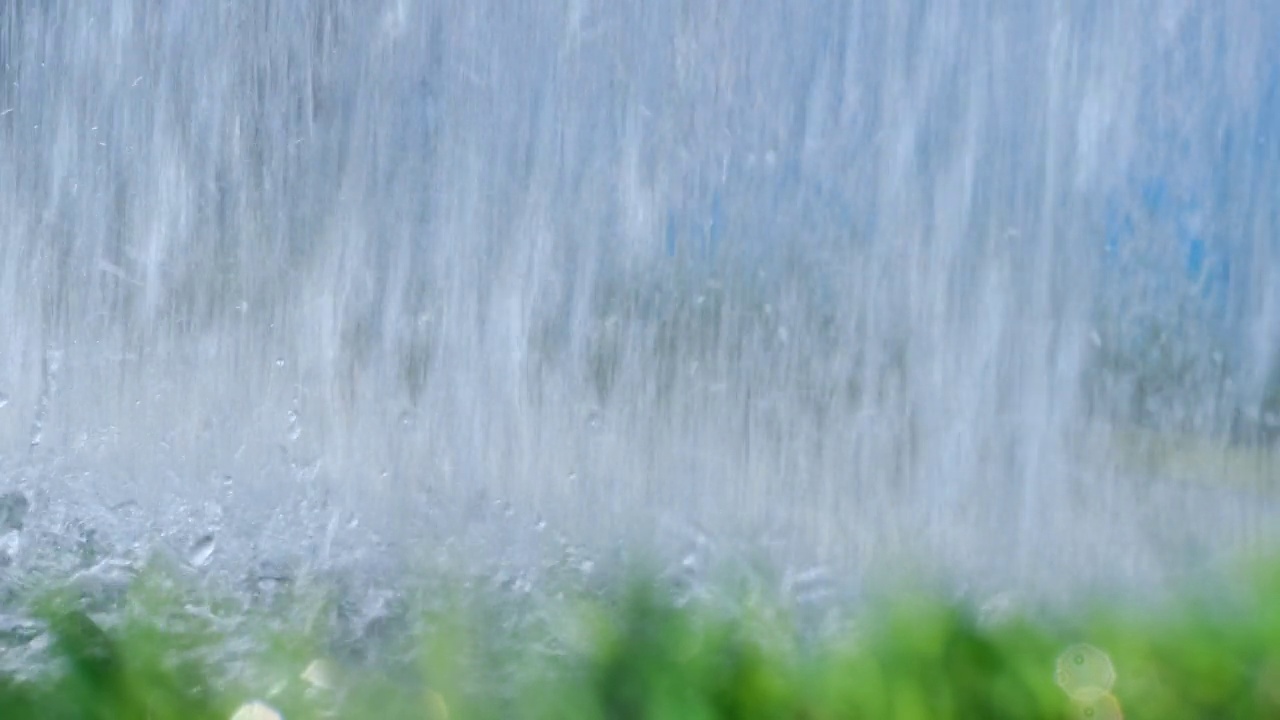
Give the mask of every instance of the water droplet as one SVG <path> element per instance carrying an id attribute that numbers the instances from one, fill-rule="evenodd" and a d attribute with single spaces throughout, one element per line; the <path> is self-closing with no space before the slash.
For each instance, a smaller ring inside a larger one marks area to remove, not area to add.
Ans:
<path id="1" fill-rule="evenodd" d="M 0 392 L 0 408 L 7 406 L 9 402 L 9 397 L 7 393 Z"/>
<path id="2" fill-rule="evenodd" d="M 214 535 L 211 533 L 200 536 L 192 545 L 188 554 L 188 562 L 195 567 L 201 567 L 207 564 L 211 559 L 216 546 L 216 540 Z"/>
<path id="3" fill-rule="evenodd" d="M 980 622 L 987 627 L 1002 625 L 1014 617 L 1016 613 L 1016 603 L 1013 595 L 1008 592 L 1000 592 L 988 599 L 980 608 Z"/>
<path id="4" fill-rule="evenodd" d="M 295 442 L 301 435 L 301 427 L 299 424 L 299 414 L 294 410 L 290 410 L 287 415 L 289 425 L 288 430 L 288 439 Z"/>
<path id="5" fill-rule="evenodd" d="M 1085 718 L 1089 720 L 1121 720 L 1124 716 L 1118 700 L 1112 694 L 1108 693 L 1090 700 L 1084 701 L 1077 701 L 1077 709 L 1078 717 Z"/>
<path id="6" fill-rule="evenodd" d="M 1091 702 L 1110 693 L 1116 679 L 1116 671 L 1109 656 L 1103 651 L 1088 644 L 1077 644 L 1066 649 L 1058 657 L 1055 679 L 1057 683 L 1070 697 L 1079 702 Z"/>
<path id="7" fill-rule="evenodd" d="M 285 364 L 285 360 L 282 358 L 277 358 L 275 361 L 275 366 L 278 368 L 284 368 Z"/>

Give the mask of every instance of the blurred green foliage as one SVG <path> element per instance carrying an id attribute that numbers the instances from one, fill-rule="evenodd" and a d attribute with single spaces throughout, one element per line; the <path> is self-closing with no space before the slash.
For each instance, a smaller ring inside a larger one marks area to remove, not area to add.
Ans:
<path id="1" fill-rule="evenodd" d="M 219 636 L 171 585 L 140 579 L 123 621 L 101 622 L 65 601 L 44 602 L 39 611 L 55 667 L 46 672 L 0 678 L 0 717 L 9 720 L 79 718 L 373 718 L 562 718 L 638 720 L 740 718 L 804 720 L 978 718 L 1280 718 L 1280 564 L 1254 567 L 1238 585 L 1194 588 L 1156 607 L 1082 607 L 1074 617 L 1051 619 L 1013 615 L 997 620 L 922 592 L 897 591 L 872 602 L 847 634 L 805 641 L 786 614 L 758 603 L 731 615 L 694 604 L 677 606 L 651 582 L 635 581 L 611 594 L 554 600 L 574 625 L 568 642 L 495 622 L 502 605 L 464 596 L 425 614 L 407 674 L 325 655 L 322 639 L 263 633 L 249 658 L 202 651 L 234 639 Z M 219 664 L 249 663 L 230 674 Z"/>

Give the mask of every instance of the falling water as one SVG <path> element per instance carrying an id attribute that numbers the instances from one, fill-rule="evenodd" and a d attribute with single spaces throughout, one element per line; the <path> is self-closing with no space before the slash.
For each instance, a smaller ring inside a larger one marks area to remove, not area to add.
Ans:
<path id="1" fill-rule="evenodd" d="M 962 575 L 1033 584 L 1167 575 L 1169 563 L 1250 545 L 1279 514 L 1274 501 L 1209 478 L 1182 484 L 1114 461 L 1117 436 L 1200 438 L 1225 455 L 1275 410 L 1280 149 L 1280 7 L 1266 0 L 1087 2 L 789 2 L 342 0 L 8 0 L 0 13 L 0 457 L 18 521 L 115 527 L 115 547 L 159 536 L 199 566 L 242 563 L 271 544 L 305 547 L 324 563 L 354 531 L 447 543 L 472 516 L 504 516 L 599 547 L 617 540 L 757 544 L 780 562 L 852 572 L 886 558 L 917 557 Z"/>

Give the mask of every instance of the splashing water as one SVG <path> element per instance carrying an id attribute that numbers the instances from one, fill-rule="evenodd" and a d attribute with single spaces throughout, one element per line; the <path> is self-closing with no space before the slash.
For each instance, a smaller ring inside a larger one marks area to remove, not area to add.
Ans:
<path id="1" fill-rule="evenodd" d="M 352 528 L 444 546 L 468 517 L 494 516 L 495 500 L 583 541 L 752 537 L 783 562 L 851 570 L 898 555 L 926 556 L 962 575 L 1049 587 L 1099 577 L 1161 577 L 1165 561 L 1252 543 L 1277 515 L 1274 501 L 1215 486 L 1177 487 L 1109 460 L 1116 426 L 1221 439 L 1248 417 L 1258 427 L 1276 401 L 1276 188 L 1280 179 L 1280 69 L 1268 43 L 1280 33 L 1280 8 L 1269 2 L 870 2 L 749 3 L 273 0 L 259 3 L 19 0 L 0 9 L 0 450 L 7 484 L 32 494 L 31 518 L 69 503 L 127 529 L 138 507 L 195 566 L 251 562 L 232 547 L 304 546 L 329 559 Z"/>

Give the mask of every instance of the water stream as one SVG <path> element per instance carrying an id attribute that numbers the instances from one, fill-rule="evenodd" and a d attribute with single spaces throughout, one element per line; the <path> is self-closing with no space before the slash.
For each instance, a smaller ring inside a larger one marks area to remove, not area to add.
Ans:
<path id="1" fill-rule="evenodd" d="M 1274 498 L 1208 476 L 1179 484 L 1113 460 L 1120 431 L 1193 438 L 1255 454 L 1278 410 L 1280 219 L 1280 6 L 1270 2 L 722 1 L 310 0 L 10 0 L 0 8 L 0 385 L 0 543 L 11 580 L 41 563 L 88 569 L 163 547 L 196 571 L 238 573 L 265 563 L 366 566 L 400 550 L 430 553 L 463 545 L 535 565 L 530 537 L 556 532 L 557 548 L 652 544 L 693 565 L 701 552 L 760 554 L 798 573 L 817 566 L 847 578 L 889 558 L 914 558 L 963 578 L 1043 592 L 1107 581 L 1159 583 L 1188 567 L 1259 545 L 1278 518 Z"/>

